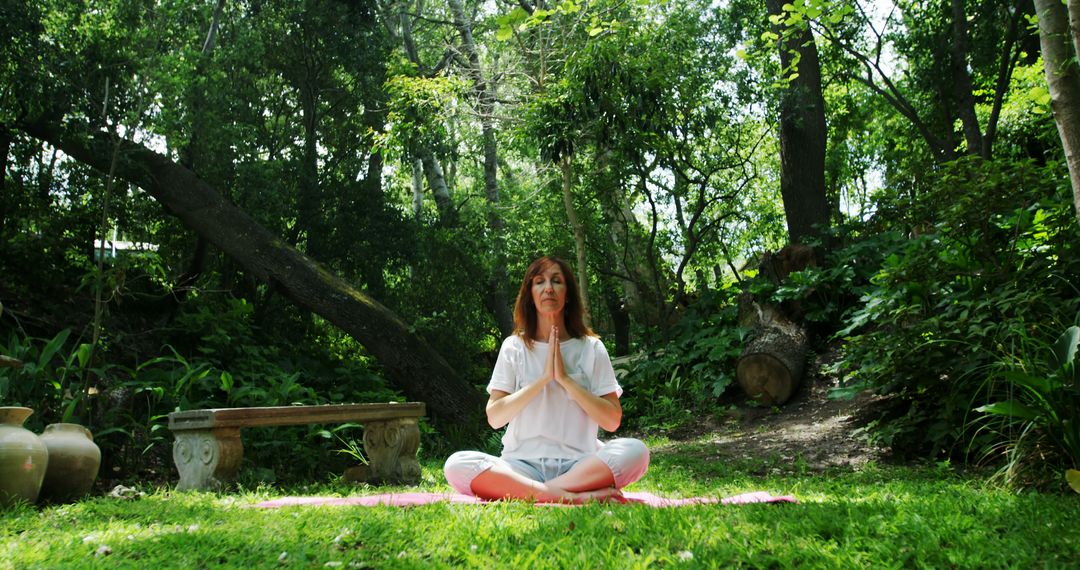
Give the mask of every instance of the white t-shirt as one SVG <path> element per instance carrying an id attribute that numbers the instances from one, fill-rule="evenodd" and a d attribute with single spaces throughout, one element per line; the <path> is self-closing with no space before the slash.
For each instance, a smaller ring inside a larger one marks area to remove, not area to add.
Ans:
<path id="1" fill-rule="evenodd" d="M 597 452 L 602 444 L 597 440 L 598 426 L 557 382 L 552 381 L 515 417 L 510 421 L 503 439 L 502 457 L 520 459 L 562 458 L 575 459 Z M 602 396 L 612 393 L 622 394 L 604 344 L 596 337 L 585 336 L 559 343 L 566 374 L 593 395 Z M 497 390 L 512 393 L 534 382 L 544 371 L 549 348 L 548 343 L 535 341 L 531 350 L 527 348 L 523 339 L 517 335 L 512 335 L 503 342 L 487 391 Z"/>

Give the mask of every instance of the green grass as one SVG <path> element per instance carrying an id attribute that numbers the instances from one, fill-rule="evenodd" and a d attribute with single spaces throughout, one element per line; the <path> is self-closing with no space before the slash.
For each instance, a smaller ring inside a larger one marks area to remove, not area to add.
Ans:
<path id="1" fill-rule="evenodd" d="M 857 471 L 811 474 L 796 462 L 765 459 L 742 463 L 707 459 L 707 443 L 658 449 L 648 476 L 630 489 L 670 496 L 728 495 L 757 490 L 798 496 L 800 504 L 724 506 L 714 505 L 659 509 L 633 505 L 589 505 L 579 508 L 544 507 L 518 503 L 408 507 L 296 507 L 268 510 L 244 508 L 253 503 L 289 494 L 322 495 L 370 494 L 392 490 L 446 491 L 438 460 L 425 463 L 420 487 L 379 488 L 331 483 L 283 490 L 265 487 L 225 494 L 175 493 L 149 489 L 145 497 L 129 500 L 96 497 L 76 504 L 38 509 L 26 506 L 0 513 L 0 568 L 200 568 L 204 567 L 399 568 L 444 567 L 518 568 L 771 567 L 1015 567 L 1019 568 L 1070 567 L 1080 559 L 1080 495 L 1016 494 L 958 474 L 946 466 L 902 467 L 871 465 Z"/>

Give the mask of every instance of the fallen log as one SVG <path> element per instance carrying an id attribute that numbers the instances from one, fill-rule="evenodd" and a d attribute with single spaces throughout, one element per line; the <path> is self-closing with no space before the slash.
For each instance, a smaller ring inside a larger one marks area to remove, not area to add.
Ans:
<path id="1" fill-rule="evenodd" d="M 802 379 L 808 343 L 807 335 L 803 327 L 787 322 L 773 320 L 759 323 L 751 333 L 737 364 L 736 373 L 738 382 L 747 395 L 765 405 L 781 405 L 787 401 L 797 388 Z"/>

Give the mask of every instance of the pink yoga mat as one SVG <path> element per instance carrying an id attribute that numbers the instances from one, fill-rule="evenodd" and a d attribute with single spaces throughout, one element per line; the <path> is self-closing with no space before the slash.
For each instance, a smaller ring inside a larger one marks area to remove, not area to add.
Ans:
<path id="1" fill-rule="evenodd" d="M 417 493 L 392 493 L 376 495 L 351 497 L 285 497 L 251 505 L 258 508 L 276 508 L 290 506 L 381 506 L 413 506 L 444 502 L 458 504 L 480 504 L 489 502 L 467 495 L 451 493 Z M 669 507 L 704 504 L 798 503 L 793 496 L 774 496 L 766 492 L 753 492 L 736 495 L 724 498 L 698 497 L 670 499 L 643 492 L 625 492 L 623 496 L 628 504 L 641 504 L 652 507 Z M 565 504 L 549 504 L 545 506 L 574 506 Z"/>

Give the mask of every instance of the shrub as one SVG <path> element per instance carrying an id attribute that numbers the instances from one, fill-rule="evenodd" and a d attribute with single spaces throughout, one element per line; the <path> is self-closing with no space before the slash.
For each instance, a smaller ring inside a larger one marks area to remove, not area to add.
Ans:
<path id="1" fill-rule="evenodd" d="M 888 396 L 889 406 L 869 429 L 870 436 L 903 455 L 958 454 L 972 445 L 981 446 L 986 434 L 964 432 L 973 406 L 991 399 L 1001 385 L 984 380 L 1002 353 L 1024 338 L 1041 338 L 1077 313 L 1080 303 L 1071 284 L 1080 274 L 1080 264 L 1076 260 L 1077 238 L 1070 197 L 1053 182 L 1058 179 L 1053 170 L 1026 162 L 986 162 L 972 157 L 941 167 L 929 191 L 913 198 L 896 196 L 883 202 L 878 233 L 865 239 L 857 247 L 875 243 L 881 252 L 878 267 L 867 283 L 859 304 L 843 316 L 844 327 L 836 336 L 847 342 L 838 369 L 850 373 L 850 381 Z"/>
<path id="2" fill-rule="evenodd" d="M 1048 359 L 1039 354 L 1003 355 L 991 377 L 1005 380 L 1005 399 L 978 407 L 976 411 L 987 415 L 977 421 L 994 439 L 994 443 L 985 449 L 985 455 L 993 459 L 1004 458 L 1004 465 L 998 473 L 1009 484 L 1021 487 L 1032 485 L 1041 486 L 1052 482 L 1063 483 L 1060 466 L 1074 469 L 1080 466 L 1080 377 L 1075 356 L 1080 338 L 1080 327 L 1070 326 L 1051 347 L 1039 344 L 1039 353 L 1048 354 Z"/>
<path id="3" fill-rule="evenodd" d="M 622 368 L 627 371 L 621 382 L 627 388 L 622 402 L 629 425 L 638 429 L 667 431 L 687 424 L 698 418 L 714 414 L 719 410 L 719 398 L 734 381 L 735 362 L 740 354 L 746 330 L 737 326 L 737 309 L 734 303 L 734 290 L 730 288 L 704 294 L 670 330 L 671 340 L 643 357 L 631 358 Z"/>

